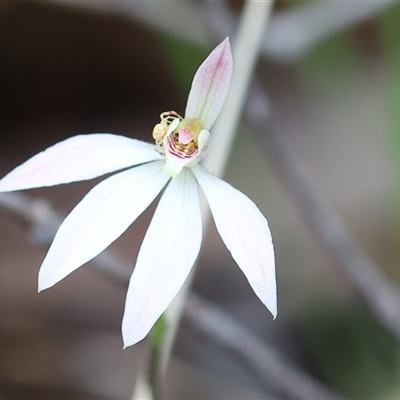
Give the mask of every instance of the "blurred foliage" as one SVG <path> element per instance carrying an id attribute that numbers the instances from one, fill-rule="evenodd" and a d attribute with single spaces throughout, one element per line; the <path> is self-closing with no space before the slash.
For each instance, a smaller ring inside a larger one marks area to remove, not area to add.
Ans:
<path id="1" fill-rule="evenodd" d="M 400 354 L 400 346 L 392 336 L 380 327 L 368 312 L 361 307 L 353 306 L 348 308 L 328 307 L 324 306 L 317 311 L 309 313 L 300 323 L 300 329 L 308 346 L 320 369 L 321 376 L 327 384 L 347 398 L 356 399 L 366 399 L 399 398 Z M 374 55 L 376 42 L 365 49 L 361 40 L 368 41 L 371 37 L 365 37 L 372 33 L 372 40 L 379 40 L 385 45 L 385 54 L 390 74 L 388 82 L 388 117 L 391 123 L 392 153 L 395 159 L 397 182 L 400 182 L 400 47 L 399 35 L 400 4 L 392 7 L 379 18 L 379 26 L 372 21 L 365 26 L 354 27 L 322 42 L 303 57 L 299 63 L 297 69 L 300 82 L 303 87 L 311 86 L 312 90 L 325 90 L 326 96 L 331 96 L 343 89 L 343 83 L 350 79 L 369 78 L 365 72 L 367 67 L 363 56 Z M 400 228 L 400 185 L 397 183 L 396 206 L 398 228 Z M 377 55 L 382 59 L 382 51 Z"/>
<path id="2" fill-rule="evenodd" d="M 163 35 L 159 35 L 160 42 L 171 61 L 173 72 L 175 74 L 177 83 L 182 87 L 183 95 L 185 99 L 189 92 L 194 75 L 200 65 L 208 55 L 209 50 L 184 40 L 171 35 L 161 34 Z"/>
<path id="3" fill-rule="evenodd" d="M 342 79 L 344 75 L 354 75 L 360 71 L 361 61 L 355 49 L 354 43 L 352 39 L 352 30 L 342 32 L 322 42 L 317 46 L 309 51 L 300 61 L 298 65 L 299 69 L 300 77 L 306 85 L 329 86 L 329 90 L 334 90 L 335 86 L 332 81 L 336 76 Z"/>
<path id="4" fill-rule="evenodd" d="M 385 54 L 389 72 L 387 85 L 388 93 L 388 116 L 390 123 L 391 151 L 394 159 L 397 187 L 395 197 L 395 213 L 397 221 L 398 235 L 400 235 L 400 209 L 399 205 L 400 195 L 400 109 L 400 49 L 399 32 L 400 10 L 400 4 L 389 9 L 386 13 L 382 14 L 381 19 L 384 35 Z"/>
<path id="5" fill-rule="evenodd" d="M 161 345 L 163 341 L 167 328 L 167 322 L 164 313 L 157 321 L 152 328 L 149 334 L 149 338 L 151 343 L 154 348 L 159 348 Z"/>
<path id="6" fill-rule="evenodd" d="M 89 126 L 89 122 L 102 117 L 102 125 L 108 119 L 107 115 L 125 114 L 136 118 L 140 115 L 154 114 L 153 110 L 163 110 L 176 99 L 176 87 L 156 36 L 145 26 L 133 23 L 129 19 L 74 7 L 60 6 L 42 2 L 16 2 L 1 16 L 0 29 L 0 96 L 1 102 L 0 115 L 1 135 L 7 135 L 8 127 L 29 120 L 47 117 L 83 121 L 82 131 L 106 129 L 112 131 L 112 127 L 97 126 Z M 168 92 L 168 96 L 159 95 Z"/>
<path id="7" fill-rule="evenodd" d="M 300 324 L 300 330 L 320 366 L 323 378 L 327 383 L 346 397 L 354 399 L 381 399 L 383 395 L 387 398 L 388 393 L 396 388 L 400 371 L 400 346 L 392 336 L 379 326 L 375 320 L 361 307 L 355 307 L 346 309 L 325 307 L 319 311 L 309 314 Z"/>

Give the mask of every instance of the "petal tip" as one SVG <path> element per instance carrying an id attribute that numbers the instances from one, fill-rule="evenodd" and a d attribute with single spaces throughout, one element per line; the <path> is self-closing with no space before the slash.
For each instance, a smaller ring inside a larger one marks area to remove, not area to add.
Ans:
<path id="1" fill-rule="evenodd" d="M 272 298 L 268 296 L 266 297 L 268 298 L 261 298 L 258 294 L 258 296 L 262 302 L 271 314 L 274 320 L 276 319 L 278 314 L 277 306 L 276 291 L 274 295 Z"/>
<path id="2" fill-rule="evenodd" d="M 146 337 L 147 333 L 143 334 L 143 332 L 139 332 L 138 330 L 129 329 L 122 327 L 123 348 L 124 349 L 125 349 L 138 343 L 144 339 Z"/>
<path id="3" fill-rule="evenodd" d="M 223 45 L 227 47 L 227 50 L 230 50 L 231 46 L 230 45 L 230 40 L 228 35 L 221 43 Z"/>
<path id="4" fill-rule="evenodd" d="M 213 124 L 221 110 L 225 100 L 229 87 L 233 66 L 233 59 L 230 44 L 229 37 L 227 37 L 212 51 L 198 69 L 194 77 L 189 95 L 185 113 L 185 118 L 196 118 L 202 123 L 204 128 L 209 130 Z"/>
<path id="5" fill-rule="evenodd" d="M 38 289 L 38 293 L 42 292 L 42 291 L 47 289 L 53 285 L 47 282 L 43 282 L 43 281 L 39 276 Z"/>
<path id="6" fill-rule="evenodd" d="M 124 350 L 128 347 L 130 347 L 130 344 L 126 343 L 123 341 L 123 350 Z"/>
<path id="7" fill-rule="evenodd" d="M 43 264 L 40 270 L 39 269 L 38 280 L 38 291 L 39 293 L 55 285 L 58 281 L 54 281 L 54 277 L 53 279 L 47 272 L 43 270 Z"/>

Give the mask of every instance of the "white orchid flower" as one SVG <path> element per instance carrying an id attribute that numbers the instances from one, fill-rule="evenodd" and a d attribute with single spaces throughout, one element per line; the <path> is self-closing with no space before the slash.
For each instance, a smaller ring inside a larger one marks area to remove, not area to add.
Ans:
<path id="1" fill-rule="evenodd" d="M 34 156 L 0 180 L 0 191 L 4 192 L 55 185 L 90 179 L 115 171 L 122 170 L 95 186 L 70 213 L 61 225 L 39 271 L 39 291 L 51 287 L 104 250 L 126 230 L 152 202 L 161 191 L 165 189 L 141 246 L 128 288 L 122 327 L 125 348 L 143 339 L 180 290 L 198 257 L 202 238 L 202 224 L 198 190 L 200 186 L 209 204 L 217 229 L 233 258 L 244 273 L 255 293 L 275 317 L 277 312 L 274 255 L 271 236 L 267 221 L 253 202 L 242 193 L 205 170 L 199 163 L 204 156 L 210 143 L 210 129 L 222 108 L 229 86 L 233 63 L 228 37 L 213 50 L 196 72 L 189 95 L 184 119 L 175 112 L 161 113 L 161 122 L 155 126 L 153 133 L 156 145 L 113 134 L 88 134 L 75 136 L 59 143 Z"/>

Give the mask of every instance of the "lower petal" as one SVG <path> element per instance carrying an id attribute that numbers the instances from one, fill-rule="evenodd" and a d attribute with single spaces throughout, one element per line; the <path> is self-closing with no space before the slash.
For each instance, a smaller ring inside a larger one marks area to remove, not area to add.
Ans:
<path id="1" fill-rule="evenodd" d="M 160 201 L 142 244 L 134 271 L 129 284 L 122 327 L 123 338 L 125 347 L 132 345 L 143 339 L 180 290 L 196 260 L 200 249 L 202 234 L 202 225 L 197 185 L 194 177 L 190 170 L 184 169 L 176 179 L 171 180 Z"/>
<path id="2" fill-rule="evenodd" d="M 39 272 L 39 291 L 52 286 L 85 263 L 89 261 L 106 248 L 124 232 L 149 205 L 167 183 L 168 178 L 161 173 L 162 162 L 152 162 L 117 174 L 101 182 L 91 190 L 66 218 L 61 225 L 49 250 Z"/>
<path id="3" fill-rule="evenodd" d="M 209 204 L 218 232 L 234 259 L 245 275 L 256 294 L 275 317 L 277 313 L 276 286 L 274 252 L 270 230 L 267 221 L 255 204 L 245 195 L 225 182 L 206 171 L 200 166 L 196 165 L 192 169 L 200 185 Z"/>
<path id="4" fill-rule="evenodd" d="M 163 169 L 163 173 L 173 178 L 177 178 L 175 177 L 180 174 L 184 167 L 191 162 L 191 158 L 185 159 L 183 159 L 167 153 L 166 158 L 165 164 Z"/>

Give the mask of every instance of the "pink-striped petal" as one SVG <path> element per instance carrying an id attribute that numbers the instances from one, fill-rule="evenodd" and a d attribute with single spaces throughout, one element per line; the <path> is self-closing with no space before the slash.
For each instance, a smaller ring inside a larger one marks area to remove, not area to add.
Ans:
<path id="1" fill-rule="evenodd" d="M 176 178 L 171 180 L 160 201 L 142 244 L 134 271 L 131 278 L 128 289 L 122 326 L 122 332 L 125 347 L 132 345 L 143 339 L 180 290 L 191 270 L 199 253 L 202 236 L 202 225 L 198 192 L 196 180 L 189 169 L 184 169 Z"/>
<path id="2" fill-rule="evenodd" d="M 123 233 L 150 204 L 166 184 L 169 178 L 161 173 L 162 167 L 162 162 L 158 161 L 139 166 L 119 173 L 108 178 L 93 188 L 72 211 L 63 222 L 58 231 L 39 272 L 39 291 L 52 286 L 85 263 L 92 259 L 107 247 Z"/>
<path id="3" fill-rule="evenodd" d="M 225 100 L 229 87 L 233 66 L 233 62 L 229 39 L 227 38 L 216 47 L 198 69 L 194 77 L 189 95 L 185 113 L 185 118 L 197 118 L 202 124 L 205 129 L 209 130 L 215 121 L 221 110 Z"/>
<path id="4" fill-rule="evenodd" d="M 33 157 L 13 170 L 0 181 L 0 192 L 4 192 L 39 187 L 50 186 L 78 181 L 91 179 L 117 170 L 162 158 L 154 149 L 154 145 L 141 141 L 113 134 L 87 134 L 75 136 L 54 145 Z"/>
<path id="5" fill-rule="evenodd" d="M 197 165 L 192 168 L 209 204 L 218 232 L 234 259 L 245 275 L 254 291 L 259 298 L 270 311 L 275 318 L 277 314 L 276 285 L 274 253 L 271 235 L 267 221 L 255 204 L 246 196 L 235 188 L 206 171 L 201 166 Z"/>

